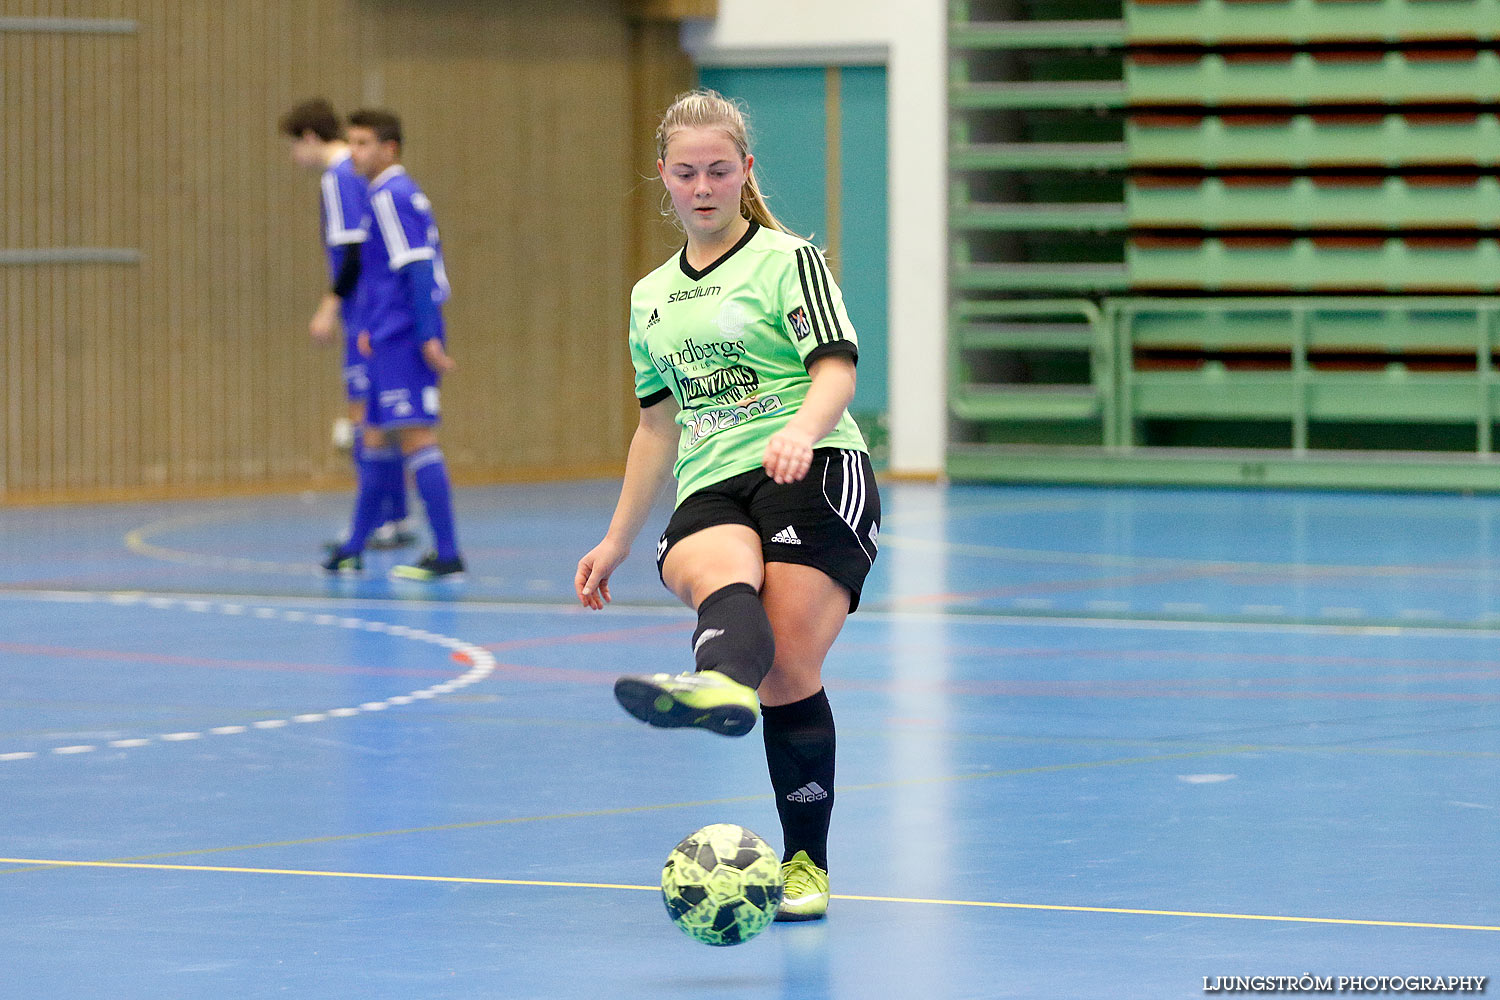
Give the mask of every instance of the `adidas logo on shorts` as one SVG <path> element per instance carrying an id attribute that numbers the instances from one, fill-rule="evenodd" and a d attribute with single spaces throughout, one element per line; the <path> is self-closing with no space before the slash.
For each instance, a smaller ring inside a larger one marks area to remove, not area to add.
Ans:
<path id="1" fill-rule="evenodd" d="M 815 781 L 810 782 L 786 796 L 786 800 L 790 802 L 805 803 L 817 801 L 828 798 L 829 793 Z"/>
<path id="2" fill-rule="evenodd" d="M 793 526 L 789 526 L 772 536 L 770 543 L 776 543 L 794 545 L 801 545 L 802 543 Z"/>

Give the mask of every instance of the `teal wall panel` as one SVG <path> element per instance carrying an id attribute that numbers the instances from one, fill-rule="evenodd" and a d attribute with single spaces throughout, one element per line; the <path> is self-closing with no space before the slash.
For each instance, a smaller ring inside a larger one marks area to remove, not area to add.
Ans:
<path id="1" fill-rule="evenodd" d="M 858 391 L 852 408 L 858 413 L 886 414 L 888 407 L 888 251 L 887 73 L 884 66 L 870 67 L 846 67 L 841 70 L 841 253 L 840 279 L 851 318 L 861 338 Z M 930 331 L 907 331 L 908 335 L 930 337 Z"/>
<path id="2" fill-rule="evenodd" d="M 836 219 L 840 229 L 837 256 L 831 261 L 861 343 L 858 390 L 852 409 L 873 446 L 885 440 L 884 421 L 888 406 L 888 241 L 887 72 L 884 66 L 840 67 L 837 148 L 839 210 Z M 749 114 L 756 174 L 773 212 L 790 229 L 826 249 L 829 243 L 828 168 L 829 159 L 828 70 L 824 67 L 705 67 L 700 70 L 700 84 L 742 101 Z"/>
<path id="3" fill-rule="evenodd" d="M 827 144 L 824 69 L 815 67 L 739 68 L 701 69 L 699 83 L 745 103 L 752 130 L 752 152 L 756 159 L 754 171 L 773 213 L 791 230 L 822 245 L 826 225 L 825 200 Z"/>

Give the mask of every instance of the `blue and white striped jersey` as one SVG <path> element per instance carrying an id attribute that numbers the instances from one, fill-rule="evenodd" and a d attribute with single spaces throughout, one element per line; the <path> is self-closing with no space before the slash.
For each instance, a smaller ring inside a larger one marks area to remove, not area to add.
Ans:
<path id="1" fill-rule="evenodd" d="M 321 173 L 321 228 L 329 265 L 330 281 L 336 280 L 341 266 L 343 255 L 351 245 L 363 243 L 368 235 L 363 221 L 368 212 L 368 189 L 365 180 L 356 173 L 351 157 L 346 153 Z"/>
<path id="2" fill-rule="evenodd" d="M 361 247 L 360 312 L 374 342 L 409 333 L 416 325 L 402 268 L 419 260 L 431 260 L 435 285 L 432 292 L 435 305 L 448 301 L 449 287 L 444 267 L 440 240 L 429 200 L 399 164 L 386 170 L 370 184 L 370 206 L 365 225 L 370 237 Z"/>

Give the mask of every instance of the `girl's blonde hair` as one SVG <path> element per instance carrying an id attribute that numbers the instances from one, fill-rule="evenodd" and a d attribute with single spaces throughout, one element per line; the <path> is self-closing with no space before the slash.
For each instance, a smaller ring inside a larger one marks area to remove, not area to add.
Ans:
<path id="1" fill-rule="evenodd" d="M 656 131 L 657 158 L 665 161 L 668 142 L 679 131 L 690 128 L 719 129 L 726 133 L 735 145 L 743 164 L 749 154 L 749 130 L 742 107 L 736 102 L 711 89 L 700 88 L 678 96 L 665 113 Z M 771 212 L 751 170 L 748 174 L 740 198 L 740 214 L 762 226 L 791 233 Z"/>

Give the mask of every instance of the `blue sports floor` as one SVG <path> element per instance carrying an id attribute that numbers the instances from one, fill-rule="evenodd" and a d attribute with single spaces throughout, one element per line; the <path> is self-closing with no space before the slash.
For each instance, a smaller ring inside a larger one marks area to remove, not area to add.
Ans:
<path id="1" fill-rule="evenodd" d="M 7 1000 L 267 998 L 1161 998 L 1205 996 L 1205 976 L 1500 976 L 1500 497 L 886 485 L 882 558 L 825 671 L 840 729 L 830 917 L 824 924 L 778 925 L 737 949 L 696 945 L 669 924 L 655 887 L 663 858 L 680 837 L 709 822 L 738 822 L 780 841 L 758 734 L 742 740 L 644 728 L 617 709 L 608 688 L 618 672 L 687 669 L 692 618 L 659 587 L 650 556 L 664 509 L 614 582 L 615 606 L 587 614 L 571 598 L 573 565 L 606 526 L 612 482 L 459 490 L 457 506 L 471 580 L 435 589 L 383 579 L 384 553 L 362 581 L 327 581 L 314 567 L 320 544 L 342 525 L 349 498 L 337 495 L 0 511 L 0 994 Z"/>

